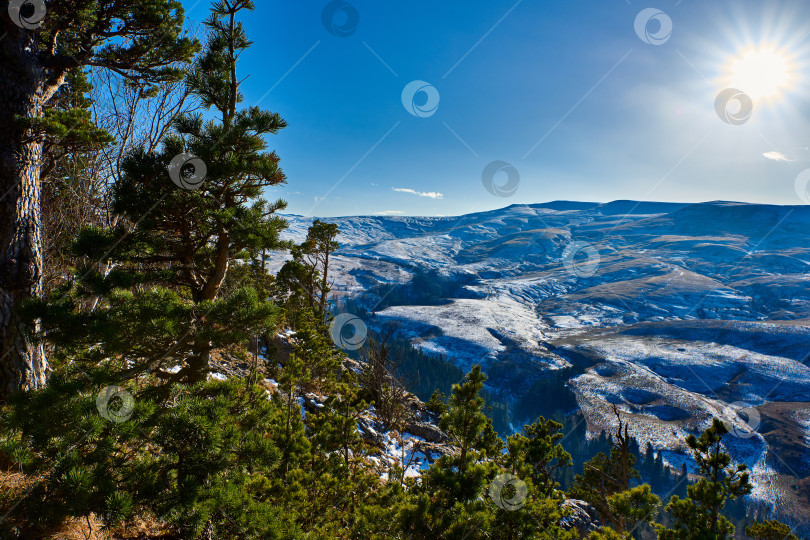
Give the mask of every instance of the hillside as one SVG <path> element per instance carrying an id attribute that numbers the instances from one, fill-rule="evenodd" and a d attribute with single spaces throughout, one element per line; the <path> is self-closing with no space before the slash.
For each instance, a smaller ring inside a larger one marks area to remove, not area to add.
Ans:
<path id="1" fill-rule="evenodd" d="M 535 382 L 555 371 L 562 373 L 593 435 L 611 427 L 610 403 L 617 403 L 632 419 L 631 434 L 643 444 L 650 442 L 674 468 L 691 461 L 682 442 L 685 435 L 706 429 L 714 415 L 726 419 L 740 431 L 729 449 L 735 459 L 749 465 L 756 488 L 752 496 L 805 521 L 810 493 L 807 443 L 810 439 L 810 368 L 806 367 L 810 312 L 810 241 L 810 208 L 721 202 L 682 204 L 622 201 L 600 204 L 559 201 L 545 204 L 515 205 L 503 209 L 455 217 L 353 217 L 324 219 L 341 227 L 340 247 L 332 262 L 333 291 L 373 312 L 372 328 L 393 321 L 416 348 L 441 354 L 464 369 L 479 362 L 491 376 L 488 389 L 507 402 L 526 400 Z M 291 215 L 288 237 L 300 240 L 313 220 Z M 515 417 L 516 426 L 528 419 Z"/>

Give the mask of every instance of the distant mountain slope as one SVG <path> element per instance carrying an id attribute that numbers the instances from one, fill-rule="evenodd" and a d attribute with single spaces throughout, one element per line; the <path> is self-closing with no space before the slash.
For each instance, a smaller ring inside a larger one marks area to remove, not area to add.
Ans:
<path id="1" fill-rule="evenodd" d="M 796 319 L 810 316 L 810 208 L 720 202 L 685 204 L 618 201 L 604 204 L 565 202 L 513 206 L 498 210 L 455 217 L 353 217 L 325 219 L 340 224 L 340 261 L 348 266 L 370 260 L 389 263 L 385 276 L 394 270 L 411 272 L 418 268 L 436 268 L 449 275 L 469 274 L 480 279 L 470 288 L 481 291 L 489 288 L 547 304 L 546 315 L 562 310 L 575 313 L 583 300 L 591 307 L 598 303 L 612 307 L 604 316 L 613 320 L 615 307 L 632 319 L 725 318 L 744 320 Z M 565 260 L 566 248 L 576 243 L 582 257 L 592 248 L 601 259 L 594 275 L 587 272 L 572 273 Z M 290 215 L 289 237 L 301 239 L 312 220 Z M 359 285 L 348 273 L 338 283 L 348 291 Z M 382 271 L 357 267 L 355 273 Z"/>
<path id="2" fill-rule="evenodd" d="M 341 246 L 333 261 L 334 292 L 359 300 L 375 317 L 372 326 L 395 320 L 416 347 L 443 354 L 464 368 L 479 362 L 492 374 L 491 391 L 508 401 L 518 402 L 552 369 L 564 374 L 593 434 L 611 425 L 610 403 L 616 403 L 632 418 L 631 431 L 644 444 L 650 441 L 674 467 L 690 461 L 681 442 L 685 435 L 705 429 L 712 416 L 725 416 L 744 433 L 747 419 L 734 414 L 741 404 L 754 407 L 762 424 L 748 436 L 733 438 L 731 452 L 751 467 L 757 486 L 756 496 L 797 517 L 810 499 L 810 450 L 810 345 L 810 207 L 761 205 L 719 201 L 697 204 L 615 201 L 606 204 L 558 201 L 544 204 L 520 205 L 456 217 L 391 217 L 369 216 L 324 219 L 339 224 Z M 312 219 L 290 215 L 289 238 L 302 239 Z M 429 277 L 432 298 L 411 283 L 418 276 Z"/>

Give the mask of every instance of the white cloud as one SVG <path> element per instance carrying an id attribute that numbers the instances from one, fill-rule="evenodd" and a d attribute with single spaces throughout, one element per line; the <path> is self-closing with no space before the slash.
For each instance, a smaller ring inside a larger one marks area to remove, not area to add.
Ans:
<path id="1" fill-rule="evenodd" d="M 777 161 L 783 161 L 788 162 L 793 161 L 786 156 L 780 152 L 776 151 L 772 151 L 761 154 L 766 158 L 770 160 Z"/>
<path id="2" fill-rule="evenodd" d="M 443 194 L 436 192 L 422 192 L 409 188 L 392 188 L 394 191 L 413 194 L 422 197 L 426 197 L 435 199 L 439 199 L 443 198 Z"/>
<path id="3" fill-rule="evenodd" d="M 382 211 L 374 212 L 374 215 L 384 215 L 382 216 L 391 215 L 398 215 L 403 213 L 402 211 L 396 210 L 385 210 L 387 211 Z"/>

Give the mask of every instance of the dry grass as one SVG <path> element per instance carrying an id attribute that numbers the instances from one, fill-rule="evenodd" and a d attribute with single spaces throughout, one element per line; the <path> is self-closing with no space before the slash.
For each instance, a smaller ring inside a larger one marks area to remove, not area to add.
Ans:
<path id="1" fill-rule="evenodd" d="M 19 472 L 0 469 L 0 517 L 11 511 L 19 501 L 22 498 L 37 484 L 40 478 Z"/>
<path id="2" fill-rule="evenodd" d="M 17 493 L 29 489 L 36 482 L 36 478 L 23 473 L 3 470 L 0 470 L 0 493 L 7 494 Z"/>
<path id="3" fill-rule="evenodd" d="M 155 519 L 147 518 L 136 518 L 122 526 L 104 530 L 104 521 L 93 514 L 80 518 L 72 518 L 63 523 L 59 530 L 44 537 L 51 540 L 174 540 L 179 537 L 167 527 L 165 523 Z"/>
<path id="4" fill-rule="evenodd" d="M 70 518 L 63 523 L 59 530 L 53 534 L 48 536 L 49 540 L 112 540 L 113 537 L 102 530 L 104 524 L 102 520 L 93 514 L 80 518 Z"/>
<path id="5" fill-rule="evenodd" d="M 175 540 L 179 538 L 166 523 L 152 517 L 138 517 L 121 526 L 105 530 L 103 520 L 94 514 L 87 516 L 69 518 L 56 528 L 38 531 L 22 530 L 22 538 L 31 539 L 35 538 L 51 540 Z M 0 469 L 0 516 L 5 515 L 42 479 L 39 477 L 18 472 Z M 12 513 L 8 520 L 18 527 L 24 527 L 23 523 Z"/>
<path id="6" fill-rule="evenodd" d="M 166 523 L 153 517 L 147 516 L 141 516 L 133 519 L 125 525 L 111 530 L 111 538 L 125 540 L 149 540 L 153 539 L 172 540 L 179 538 Z"/>

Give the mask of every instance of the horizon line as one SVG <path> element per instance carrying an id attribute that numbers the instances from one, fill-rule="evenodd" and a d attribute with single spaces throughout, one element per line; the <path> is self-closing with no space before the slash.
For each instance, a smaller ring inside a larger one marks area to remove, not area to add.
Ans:
<path id="1" fill-rule="evenodd" d="M 645 204 L 672 205 L 676 206 L 711 205 L 716 205 L 720 204 L 729 205 L 773 207 L 784 208 L 810 208 L 809 204 L 785 204 L 763 203 L 743 201 L 715 200 L 696 202 L 683 202 L 623 199 L 618 199 L 605 202 L 581 201 L 562 199 L 535 203 L 515 203 L 493 209 L 452 215 L 403 214 L 383 213 L 389 211 L 367 214 L 346 214 L 331 216 L 307 216 L 302 214 L 278 212 L 278 215 L 311 219 L 331 219 L 361 217 L 388 218 L 452 218 L 497 211 L 519 206 L 530 207 L 539 207 L 556 204 L 569 204 L 590 205 L 594 208 L 619 203 L 634 203 L 638 206 Z"/>

